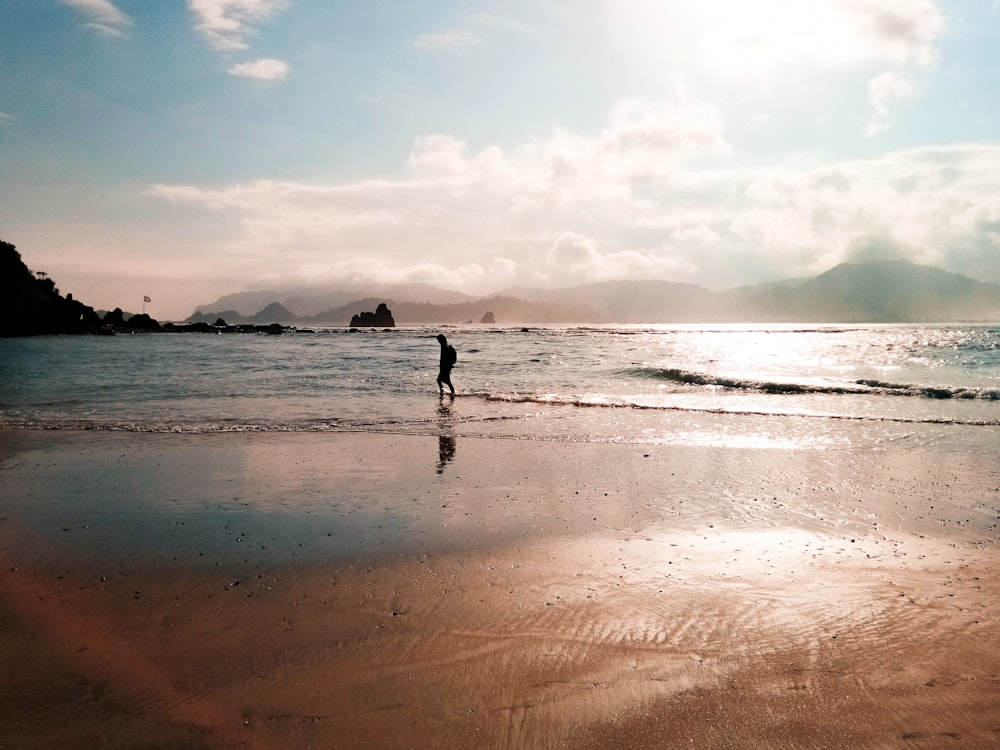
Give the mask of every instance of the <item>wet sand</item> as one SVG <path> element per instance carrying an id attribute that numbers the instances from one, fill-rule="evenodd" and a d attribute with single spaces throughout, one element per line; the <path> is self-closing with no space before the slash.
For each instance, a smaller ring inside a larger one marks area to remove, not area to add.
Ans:
<path id="1" fill-rule="evenodd" d="M 996 455 L 921 451 L 796 451 L 578 444 L 365 434 L 153 435 L 17 431 L 0 435 L 0 748 L 100 747 L 105 748 L 817 748 L 1000 747 L 1000 467 Z"/>

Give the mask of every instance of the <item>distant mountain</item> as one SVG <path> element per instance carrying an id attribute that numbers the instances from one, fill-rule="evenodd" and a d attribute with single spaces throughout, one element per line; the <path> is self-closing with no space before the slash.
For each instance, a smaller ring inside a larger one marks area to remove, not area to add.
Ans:
<path id="1" fill-rule="evenodd" d="M 274 302 L 280 303 L 296 316 L 309 318 L 328 310 L 342 307 L 366 297 L 389 299 L 409 300 L 434 304 L 450 304 L 474 300 L 472 296 L 452 290 L 445 290 L 421 283 L 373 284 L 362 286 L 347 286 L 335 289 L 318 290 L 314 288 L 297 288 L 283 291 L 273 290 L 249 290 L 220 297 L 216 302 L 197 306 L 194 314 L 205 314 L 220 310 L 232 310 L 245 317 L 256 316 L 266 306 Z"/>
<path id="2" fill-rule="evenodd" d="M 366 310 L 374 310 L 380 302 L 387 302 L 397 325 L 422 325 L 461 324 L 480 320 L 488 312 L 492 312 L 499 324 L 508 325 L 525 323 L 544 324 L 561 324 L 579 322 L 597 322 L 593 312 L 584 306 L 530 301 L 508 297 L 496 296 L 449 304 L 436 304 L 369 297 L 299 320 L 311 324 L 346 325 L 353 315 Z"/>
<path id="3" fill-rule="evenodd" d="M 272 302 L 258 312 L 254 315 L 248 317 L 245 322 L 257 324 L 280 323 L 290 323 L 297 322 L 298 317 L 282 304 L 277 302 Z"/>
<path id="4" fill-rule="evenodd" d="M 902 260 L 861 263 L 843 263 L 815 277 L 743 290 L 742 298 L 727 310 L 727 318 L 795 322 L 926 322 L 991 321 L 1000 320 L 1000 285 L 981 283 L 960 275 Z"/>
<path id="5" fill-rule="evenodd" d="M 248 318 L 237 311 L 233 310 L 224 310 L 217 312 L 207 312 L 205 313 L 197 312 L 188 317 L 185 322 L 188 323 L 203 323 L 213 325 L 220 319 L 228 325 L 232 325 L 246 323 Z"/>
<path id="6" fill-rule="evenodd" d="M 1000 322 L 1000 285 L 984 283 L 935 268 L 898 260 L 841 264 L 818 276 L 713 292 L 698 286 L 667 281 L 612 281 L 558 289 L 511 288 L 492 296 L 477 298 L 420 285 L 393 287 L 422 297 L 365 295 L 310 313 L 298 312 L 323 299 L 337 298 L 342 292 L 311 295 L 308 306 L 302 298 L 283 295 L 284 303 L 272 299 L 262 304 L 252 315 L 233 305 L 262 301 L 261 292 L 249 292 L 219 299 L 229 307 L 219 314 L 202 307 L 188 320 L 210 322 L 221 316 L 230 324 L 243 322 L 347 325 L 353 314 L 374 309 L 381 302 L 387 302 L 398 325 L 460 324 L 480 320 L 491 311 L 499 325 L 551 324 L 743 322 L 747 321 L 776 322 L 882 323 L 903 322 Z M 293 298 L 300 307 L 292 307 Z"/>
<path id="7" fill-rule="evenodd" d="M 225 311 L 232 318 L 234 313 L 241 317 L 253 315 L 272 302 L 286 298 L 287 292 L 275 290 L 249 290 L 226 295 L 221 297 L 213 303 L 198 306 L 188 320 L 192 320 L 197 316 L 203 316 L 218 315 L 210 311 Z"/>

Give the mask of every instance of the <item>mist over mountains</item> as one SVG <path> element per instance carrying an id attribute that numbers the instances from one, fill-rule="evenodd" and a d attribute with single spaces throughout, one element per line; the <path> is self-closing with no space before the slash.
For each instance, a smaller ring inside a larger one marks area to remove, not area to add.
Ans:
<path id="1" fill-rule="evenodd" d="M 195 314 L 217 311 L 233 311 L 240 315 L 250 317 L 263 313 L 265 308 L 276 303 L 287 309 L 293 316 L 307 318 L 325 314 L 348 307 L 367 298 L 406 300 L 417 300 L 431 304 L 442 305 L 473 301 L 475 297 L 451 290 L 446 290 L 420 283 L 402 284 L 372 284 L 334 289 L 296 288 L 288 290 L 258 290 L 244 291 L 223 296 L 213 303 L 196 307 Z M 338 318 L 329 322 L 340 322 Z"/>
<path id="2" fill-rule="evenodd" d="M 381 302 L 387 302 L 398 325 L 425 325 L 478 323 L 486 312 L 493 312 L 497 325 L 544 324 L 610 324 L 738 322 L 884 323 L 907 322 L 1000 322 L 1000 286 L 902 260 L 842 264 L 816 276 L 714 292 L 700 286 L 666 281 L 622 281 L 600 282 L 559 289 L 510 288 L 482 298 L 420 284 L 384 285 L 332 290 L 256 290 L 227 295 L 213 303 L 199 306 L 188 321 L 213 323 L 220 316 L 227 322 L 346 325 L 353 314 L 374 309 Z"/>

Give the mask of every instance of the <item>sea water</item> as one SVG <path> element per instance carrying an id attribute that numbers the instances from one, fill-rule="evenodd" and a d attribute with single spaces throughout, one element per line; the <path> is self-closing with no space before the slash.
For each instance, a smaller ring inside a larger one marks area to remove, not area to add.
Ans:
<path id="1" fill-rule="evenodd" d="M 959 325 L 784 326 L 772 325 L 661 326 L 466 327 L 288 331 L 280 335 L 179 333 L 105 336 L 52 336 L 0 340 L 0 428 L 200 433 L 234 431 L 370 431 L 455 437 L 783 448 L 916 447 L 943 450 L 991 450 L 1000 444 L 1000 327 Z M 443 331 L 459 353 L 452 379 L 459 394 L 440 398 L 436 382 L 439 347 L 434 337 Z"/>

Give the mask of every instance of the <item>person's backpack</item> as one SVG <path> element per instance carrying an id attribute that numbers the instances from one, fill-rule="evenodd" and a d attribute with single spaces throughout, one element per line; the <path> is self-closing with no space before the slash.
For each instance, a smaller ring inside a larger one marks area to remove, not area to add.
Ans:
<path id="1" fill-rule="evenodd" d="M 454 366 L 457 361 L 457 353 L 455 349 L 452 345 L 448 345 L 446 352 L 446 361 L 450 366 Z"/>

